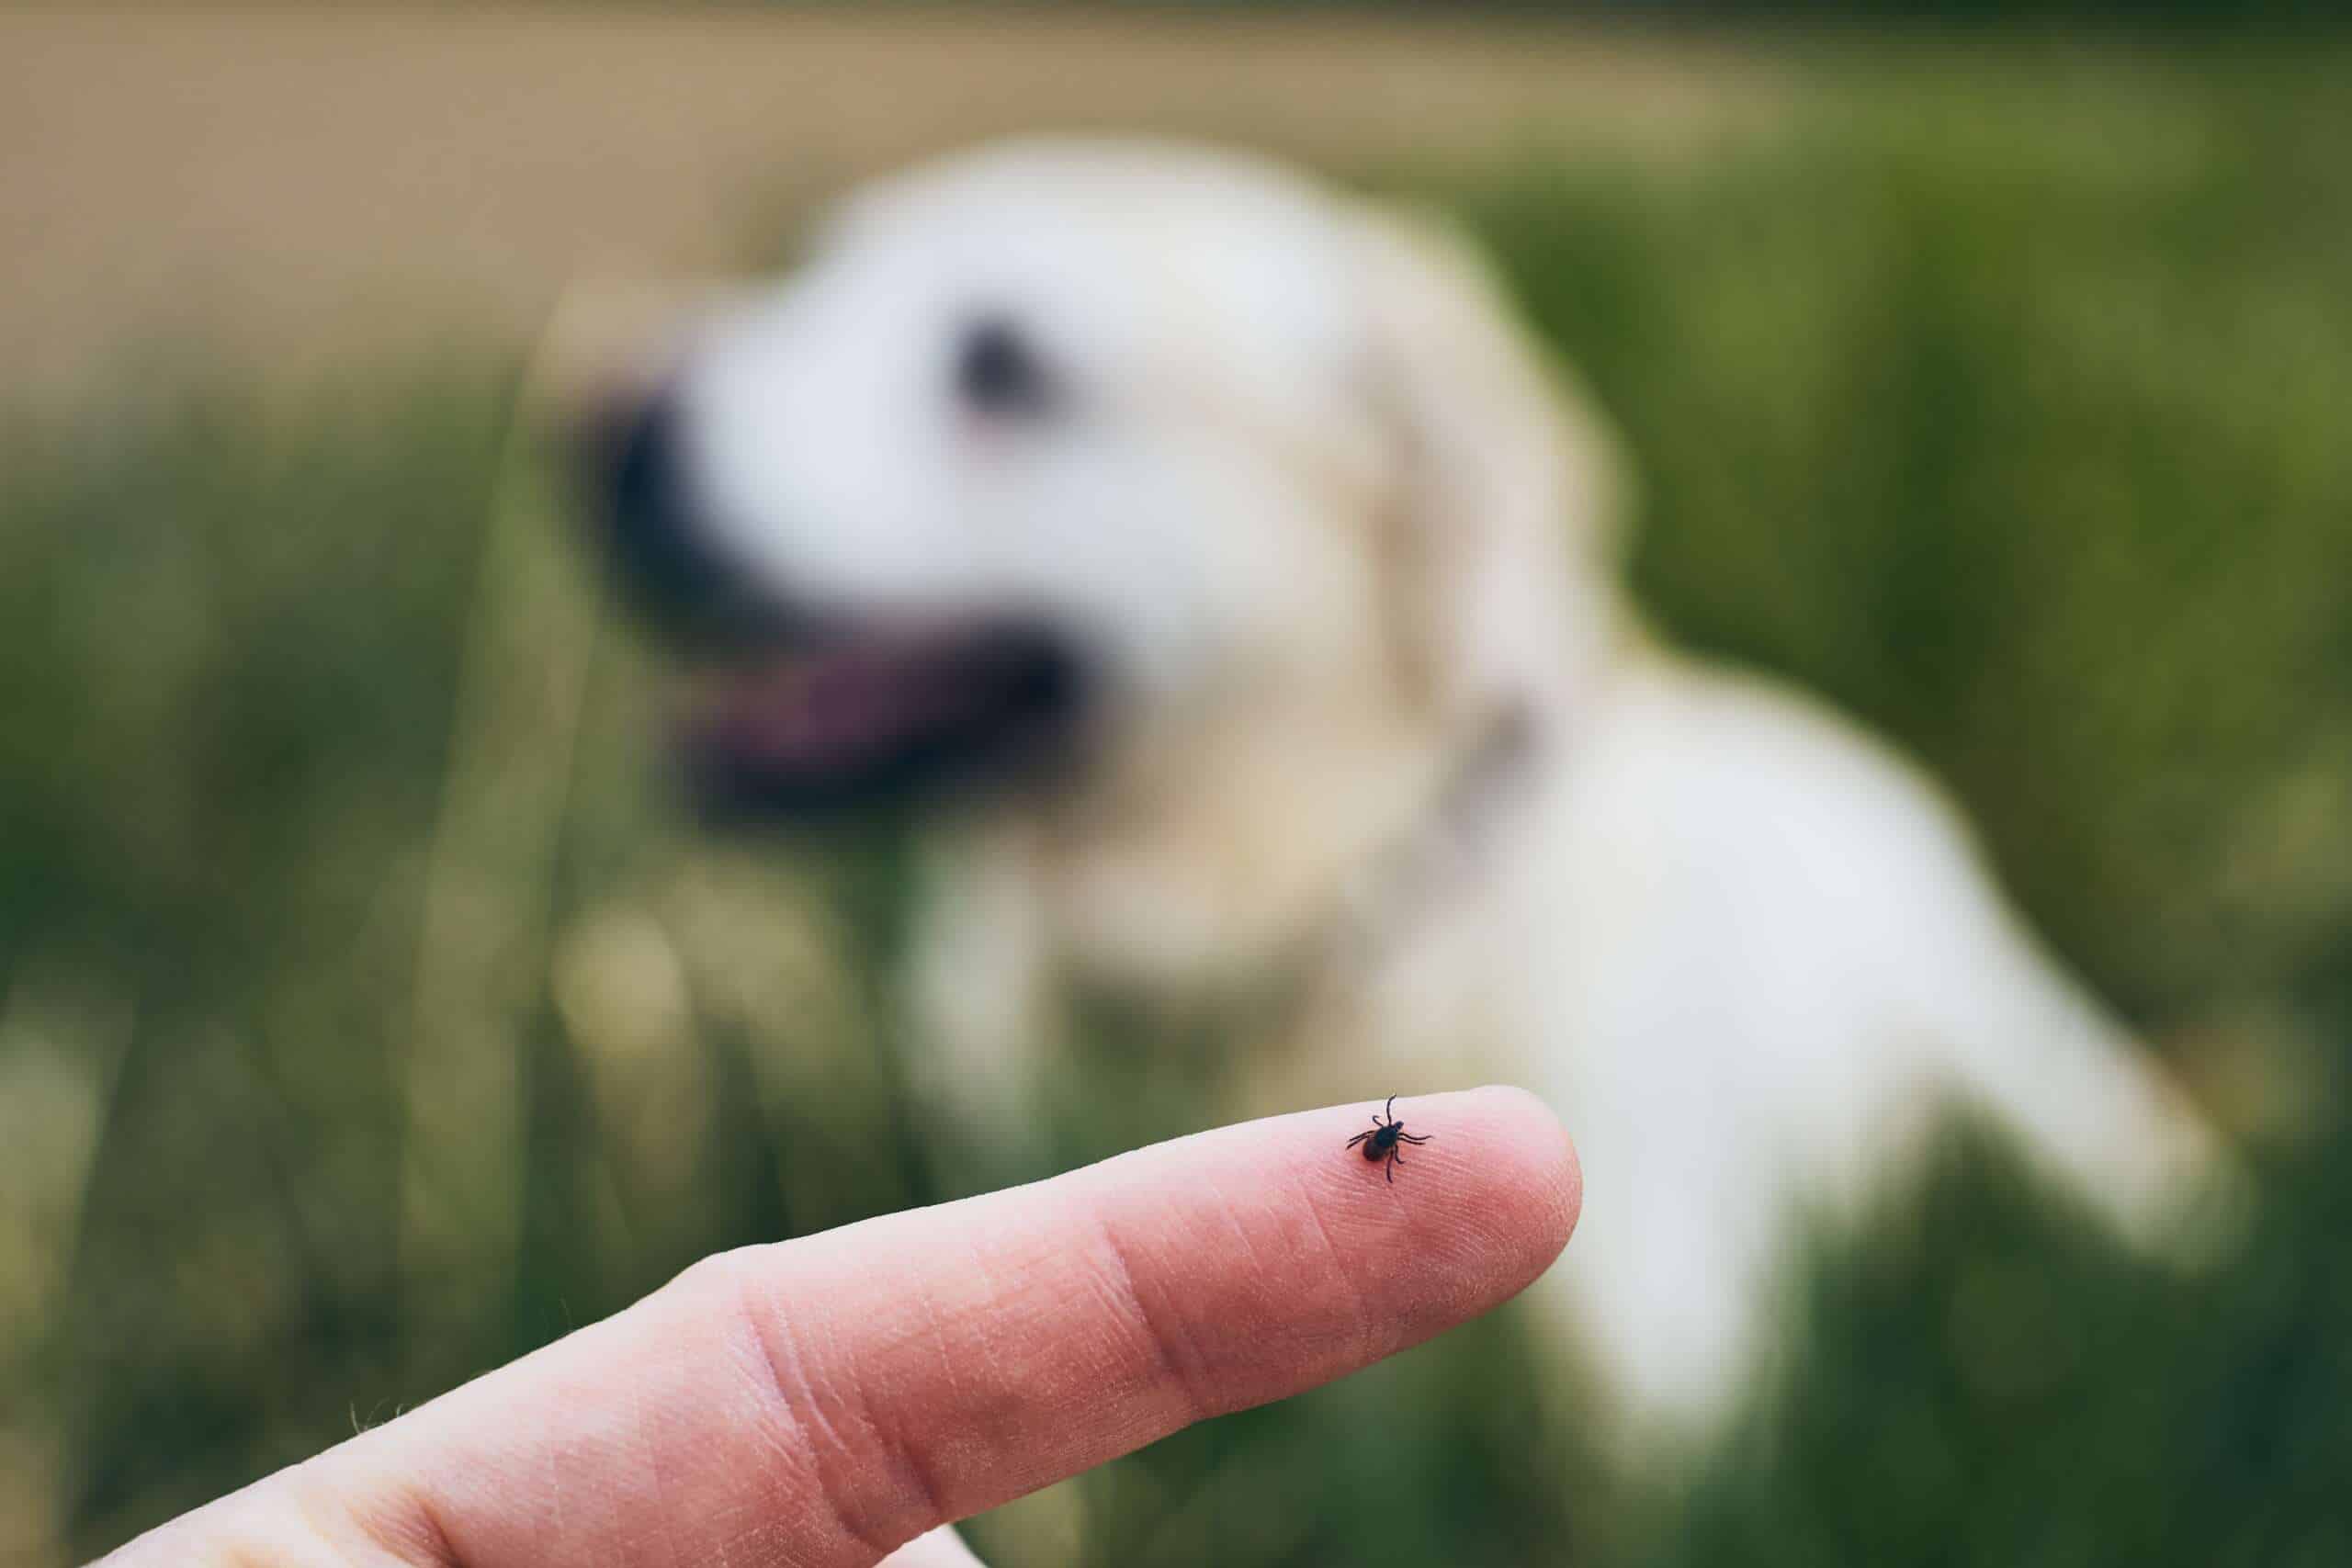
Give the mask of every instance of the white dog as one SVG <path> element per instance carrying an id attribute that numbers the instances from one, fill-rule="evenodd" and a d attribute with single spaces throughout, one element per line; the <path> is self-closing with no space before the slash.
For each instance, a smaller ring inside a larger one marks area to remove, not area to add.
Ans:
<path id="1" fill-rule="evenodd" d="M 1250 1038 L 1226 1093 L 1238 1111 L 1497 1076 L 1534 1087 L 1571 1125 L 1588 1173 L 1584 1220 L 1550 1295 L 1617 1388 L 1671 1429 L 1717 1413 L 1758 1360 L 1777 1260 L 1798 1216 L 1847 1213 L 1943 1107 L 1981 1107 L 2136 1236 L 2162 1235 L 2180 1196 L 2222 1162 L 2214 1139 L 2137 1048 L 2041 952 L 1995 892 L 1953 813 L 1901 761 L 1801 695 L 1656 648 L 1622 601 L 1613 569 L 1611 449 L 1569 385 L 1540 361 L 1473 259 L 1443 237 L 1247 160 L 1167 147 L 1023 143 L 971 154 L 884 183 L 847 205 L 797 276 L 705 324 L 618 448 L 614 539 L 626 563 L 732 650 L 691 751 L 719 799 L 786 809 L 986 774 L 1000 786 L 944 802 L 910 980 L 931 1085 L 1010 1141 L 1054 1092 L 1055 1000 L 1072 981 L 1175 1003 L 1221 998 Z"/>

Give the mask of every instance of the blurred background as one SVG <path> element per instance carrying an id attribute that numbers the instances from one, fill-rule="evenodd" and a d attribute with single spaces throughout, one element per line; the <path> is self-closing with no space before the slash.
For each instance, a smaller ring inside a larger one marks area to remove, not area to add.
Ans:
<path id="1" fill-rule="evenodd" d="M 1679 1472 L 1627 1481 L 1589 1461 L 1576 1415 L 1530 1389 L 1510 1311 L 1333 1388 L 1182 1437 L 978 1522 L 976 1540 L 1001 1564 L 1818 1562 L 2327 1564 L 2352 1556 L 2352 1145 L 2344 1138 L 2352 1016 L 2352 51 L 2319 6 L 2035 7 L 1951 3 L 1931 17 L 1631 6 L 1568 17 L 1308 6 L 0 13 L 0 1563 L 71 1562 L 621 1306 L 707 1250 L 830 1226 L 951 1190 L 907 1111 L 885 986 L 900 930 L 901 843 L 889 824 L 792 839 L 698 833 L 651 761 L 661 660 L 604 602 L 530 400 L 532 348 L 565 288 L 771 262 L 812 199 L 921 151 L 1036 125 L 1174 130 L 1269 149 L 1454 212 L 1494 248 L 1532 318 L 1584 371 L 1629 440 L 1644 496 L 1631 563 L 1638 594 L 1678 639 L 1793 675 L 1900 740 L 1959 794 L 2032 918 L 2256 1151 L 2267 1199 L 2239 1257 L 2186 1281 L 2123 1255 L 1965 1128 L 1855 1236 L 1821 1239 L 1790 1303 L 1791 1388 Z M 1148 1021 L 1109 1020 L 1101 1115 L 1062 1133 L 1071 1159 L 1123 1142 L 1136 1087 L 1172 1122 Z"/>

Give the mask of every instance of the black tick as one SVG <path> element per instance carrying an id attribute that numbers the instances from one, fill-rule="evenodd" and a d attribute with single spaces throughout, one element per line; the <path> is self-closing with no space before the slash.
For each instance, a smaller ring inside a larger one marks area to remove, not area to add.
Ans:
<path id="1" fill-rule="evenodd" d="M 1344 1145 L 1351 1148 L 1361 1144 L 1364 1158 L 1369 1162 L 1386 1161 L 1385 1179 L 1393 1184 L 1394 1168 L 1402 1163 L 1400 1144 L 1421 1145 L 1430 1140 L 1429 1135 L 1415 1136 L 1405 1132 L 1405 1122 L 1393 1117 L 1394 1095 L 1387 1100 L 1386 1118 L 1375 1114 L 1374 1130 L 1358 1134 Z"/>

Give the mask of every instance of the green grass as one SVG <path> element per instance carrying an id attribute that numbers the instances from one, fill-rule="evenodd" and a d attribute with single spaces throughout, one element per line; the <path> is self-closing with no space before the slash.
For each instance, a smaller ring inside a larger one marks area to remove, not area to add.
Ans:
<path id="1" fill-rule="evenodd" d="M 2352 1157 L 2337 1108 L 2352 1004 L 2352 183 L 2343 58 L 2095 61 L 2063 47 L 1820 57 L 1811 112 L 1791 135 L 1671 166 L 1534 155 L 1505 170 L 1394 171 L 1382 183 L 1442 201 L 1495 246 L 1520 296 L 1623 424 L 1645 494 L 1629 567 L 1660 623 L 1689 643 L 1793 674 L 1898 738 L 1958 793 L 2041 929 L 2261 1140 L 2269 1201 L 2244 1258 L 2208 1280 L 2172 1280 L 2114 1251 L 1966 1132 L 1857 1238 L 1825 1237 L 1796 1282 L 1786 1386 L 1687 1477 L 1641 1491 L 1610 1483 L 1583 1455 L 1577 1412 L 1529 1388 L 1510 1313 L 1328 1391 L 1183 1436 L 980 1528 L 1003 1557 L 1129 1564 L 1555 1562 L 2335 1562 L 2350 1557 Z M 17 431 L 0 468 L 0 1130 L 11 1146 L 0 1238 L 0 1556 L 79 1557 L 627 1303 L 702 1252 L 899 1207 L 940 1190 L 901 1109 L 878 972 L 896 939 L 895 849 L 887 833 L 816 845 L 705 840 L 680 820 L 650 757 L 655 666 L 607 616 L 511 414 L 512 364 L 380 375 L 363 392 L 294 409 L 201 387 Z M 451 1106 L 414 1100 L 454 1040 L 481 1092 Z M 1151 1055 L 1106 1043 L 1097 1085 L 1148 1079 Z"/>

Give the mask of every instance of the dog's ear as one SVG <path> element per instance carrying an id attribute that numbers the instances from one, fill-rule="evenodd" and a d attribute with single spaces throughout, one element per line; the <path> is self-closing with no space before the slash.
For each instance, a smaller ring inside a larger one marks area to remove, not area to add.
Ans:
<path id="1" fill-rule="evenodd" d="M 1569 705 L 1618 632 L 1616 543 L 1623 481 L 1614 441 L 1571 379 L 1542 356 L 1508 306 L 1502 288 L 1471 245 L 1433 220 L 1367 208 L 1356 224 L 1364 326 L 1359 371 L 1393 457 L 1385 515 L 1394 620 L 1410 679 L 1449 718 L 1476 725 L 1513 709 L 1545 714 Z"/>

